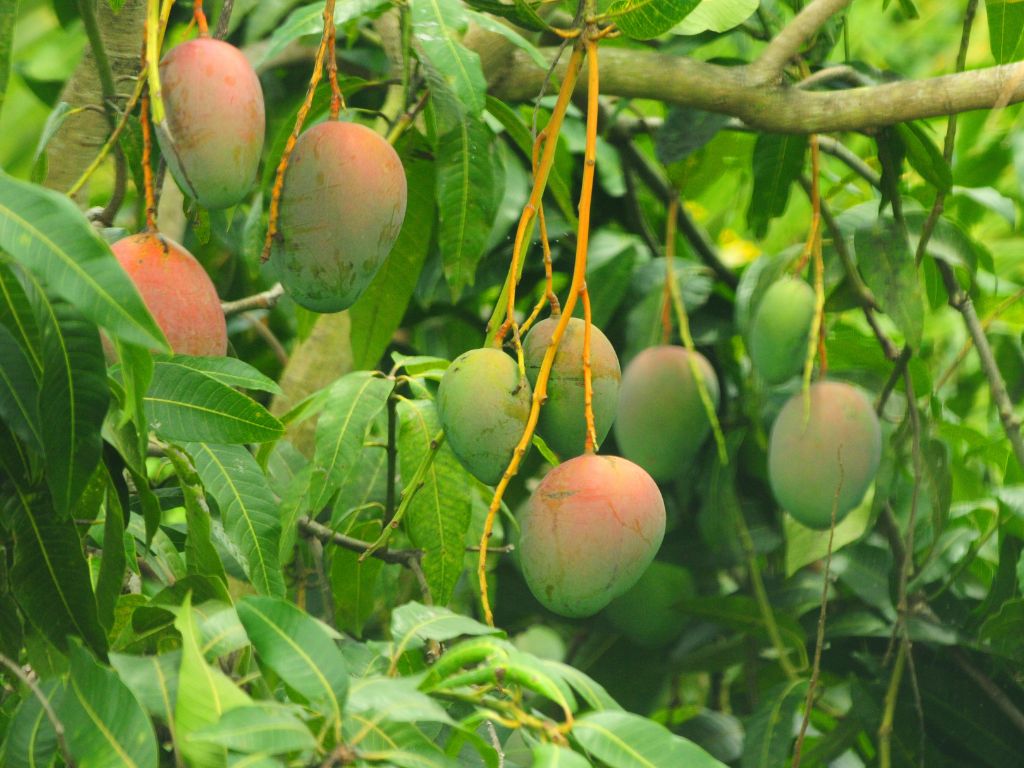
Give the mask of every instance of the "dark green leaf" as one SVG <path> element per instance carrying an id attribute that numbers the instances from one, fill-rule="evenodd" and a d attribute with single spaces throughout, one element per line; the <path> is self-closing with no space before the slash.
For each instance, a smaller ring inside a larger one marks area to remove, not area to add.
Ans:
<path id="1" fill-rule="evenodd" d="M 358 553 L 335 547 L 331 554 L 330 567 L 331 590 L 334 601 L 335 622 L 339 628 L 358 637 L 362 636 L 363 625 L 373 610 L 377 595 L 376 587 L 384 562 L 377 558 L 371 557 L 360 562 Z M 356 525 L 347 533 L 365 541 L 375 541 L 381 531 L 381 523 L 377 520 L 368 520 Z"/>
<path id="2" fill-rule="evenodd" d="M 1016 599 L 1005 602 L 999 611 L 990 615 L 980 629 L 979 635 L 982 642 L 988 644 L 996 652 L 1006 656 L 1019 663 L 1024 662 L 1024 599 Z"/>
<path id="3" fill-rule="evenodd" d="M 255 63 L 257 67 L 278 55 L 293 41 L 306 35 L 321 35 L 323 28 L 323 13 L 324 7 L 322 3 L 314 2 L 294 9 L 289 15 L 287 19 L 275 28 L 265 48 Z M 340 26 L 356 19 L 371 17 L 389 4 L 387 0 L 342 0 L 335 5 L 334 14 L 335 25 Z"/>
<path id="4" fill-rule="evenodd" d="M 150 715 L 158 718 L 174 731 L 174 709 L 177 696 L 178 674 L 181 663 L 181 652 L 177 650 L 153 656 L 138 656 L 116 653 L 109 654 L 111 663 L 123 682 L 127 685 Z"/>
<path id="5" fill-rule="evenodd" d="M 30 357 L 5 324 L 0 326 L 0 358 L 3 362 L 0 366 L 0 416 L 20 438 L 36 451 L 42 451 L 42 439 L 38 408 L 39 382 Z"/>
<path id="6" fill-rule="evenodd" d="M 8 768 L 41 768 L 51 765 L 56 755 L 58 746 L 56 734 L 41 703 L 31 692 L 27 692 L 13 713 L 7 725 L 6 737 L 0 749 L 0 764 Z M 61 684 L 54 680 L 41 681 L 40 688 L 43 694 L 52 705 L 62 698 L 63 692 Z"/>
<path id="7" fill-rule="evenodd" d="M 510 3 L 499 0 L 467 0 L 467 5 L 482 11 L 509 19 L 521 27 L 535 31 L 546 31 L 550 27 L 534 8 L 541 3 L 532 4 L 527 0 L 514 0 Z"/>
<path id="8" fill-rule="evenodd" d="M 755 144 L 753 158 L 753 169 L 754 181 L 752 195 L 747 215 L 748 224 L 758 237 L 763 237 L 767 232 L 770 220 L 783 215 L 786 209 L 792 184 L 798 179 L 803 168 L 807 139 L 804 135 L 759 134 Z"/>
<path id="9" fill-rule="evenodd" d="M 105 243 L 71 200 L 62 194 L 20 181 L 0 171 L 0 246 L 40 278 L 49 290 L 73 304 L 84 317 L 105 328 L 112 337 L 149 347 L 167 349 L 166 340 L 146 308 L 133 284 Z"/>
<path id="10" fill-rule="evenodd" d="M 990 43 L 993 56 L 999 65 L 1020 59 L 1020 42 L 1024 36 L 1024 5 L 1018 0 L 986 0 Z"/>
<path id="11" fill-rule="evenodd" d="M 469 117 L 478 119 L 483 114 L 486 85 L 478 54 L 467 49 L 460 41 L 468 22 L 466 11 L 458 0 L 412 0 L 411 13 L 413 38 L 426 67 L 427 78 L 433 88 L 438 87 L 450 92 Z"/>
<path id="12" fill-rule="evenodd" d="M 202 372 L 208 376 L 228 386 L 277 394 L 283 394 L 280 385 L 247 363 L 237 358 L 225 357 L 197 357 L 181 355 L 171 357 L 159 356 L 158 361 L 184 366 Z"/>
<path id="13" fill-rule="evenodd" d="M 722 128 L 729 120 L 728 116 L 722 114 L 709 112 L 695 108 L 674 106 L 670 109 L 662 126 L 655 135 L 655 149 L 659 160 L 666 165 L 679 161 L 692 154 L 708 143 Z"/>
<path id="14" fill-rule="evenodd" d="M 175 446 L 168 451 L 168 456 L 178 477 L 183 496 L 188 534 L 185 543 L 185 551 L 188 573 L 206 576 L 226 584 L 227 579 L 221 559 L 213 544 L 211 514 L 201 481 L 188 456 Z"/>
<path id="15" fill-rule="evenodd" d="M 106 500 L 105 509 L 103 544 L 99 574 L 96 585 L 96 596 L 99 618 L 105 629 L 109 632 L 114 622 L 115 606 L 123 588 L 126 565 L 126 555 L 124 543 L 125 527 L 125 512 L 122 508 L 120 498 L 105 465 L 100 463 L 96 473 L 103 486 L 104 495 Z"/>
<path id="16" fill-rule="evenodd" d="M 916 123 L 900 123 L 896 127 L 906 147 L 907 159 L 911 166 L 929 183 L 936 187 L 939 191 L 946 192 L 952 188 L 952 171 L 940 151 L 922 127 Z"/>
<path id="17" fill-rule="evenodd" d="M 759 707 L 746 721 L 746 734 L 741 764 L 743 768 L 759 768 L 763 766 L 788 764 L 791 746 L 794 739 L 794 716 L 806 695 L 807 681 L 795 680 L 780 684 L 764 696 Z"/>
<path id="18" fill-rule="evenodd" d="M 700 0 L 616 0 L 608 6 L 607 14 L 625 35 L 632 38 L 643 40 L 654 38 L 669 31 L 679 23 L 700 4 Z"/>
<path id="19" fill-rule="evenodd" d="M 906 239 L 891 218 L 879 218 L 871 227 L 856 230 L 854 240 L 859 267 L 866 283 L 873 293 L 883 311 L 890 316 L 904 334 L 907 342 L 914 349 L 919 347 L 923 330 L 924 308 L 921 288 L 913 254 Z"/>

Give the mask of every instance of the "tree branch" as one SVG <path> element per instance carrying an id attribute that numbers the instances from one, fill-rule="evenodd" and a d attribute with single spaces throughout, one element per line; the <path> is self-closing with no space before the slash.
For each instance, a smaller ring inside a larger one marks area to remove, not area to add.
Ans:
<path id="1" fill-rule="evenodd" d="M 830 18 L 851 4 L 853 0 L 812 0 L 769 43 L 751 67 L 752 71 L 766 83 L 776 83 L 780 81 L 784 66 L 793 58 L 798 55 L 805 44 L 827 23 Z"/>
<path id="2" fill-rule="evenodd" d="M 1024 101 L 1024 64 L 1014 63 L 919 80 L 909 80 L 834 91 L 810 91 L 788 86 L 766 86 L 751 65 L 729 67 L 645 50 L 610 48 L 602 51 L 600 76 L 603 95 L 656 99 L 738 117 L 751 127 L 781 133 L 820 133 L 840 131 L 862 131 L 915 119 L 947 115 Z M 505 59 L 492 64 L 487 71 L 491 94 L 508 101 L 526 101 L 534 98 L 547 72 L 518 50 Z M 544 49 L 545 57 L 551 60 L 556 49 Z M 564 61 L 556 67 L 556 76 L 563 76 Z"/>
<path id="3" fill-rule="evenodd" d="M 285 293 L 281 283 L 277 283 L 266 291 L 236 300 L 221 303 L 221 308 L 224 314 L 228 316 L 256 309 L 268 309 L 274 307 Z"/>

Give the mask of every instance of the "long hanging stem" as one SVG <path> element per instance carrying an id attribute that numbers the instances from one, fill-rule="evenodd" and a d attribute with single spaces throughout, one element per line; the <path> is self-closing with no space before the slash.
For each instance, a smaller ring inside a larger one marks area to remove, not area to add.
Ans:
<path id="1" fill-rule="evenodd" d="M 480 544 L 480 555 L 478 561 L 478 576 L 482 608 L 487 625 L 493 626 L 493 615 L 489 600 L 486 573 L 487 552 L 495 518 L 505 491 L 511 479 L 517 472 L 531 441 L 539 416 L 541 405 L 547 397 L 547 386 L 557 349 L 571 318 L 575 304 L 585 283 L 591 207 L 596 161 L 599 79 L 597 45 L 591 36 L 592 30 L 588 30 L 583 43 L 588 65 L 588 93 L 585 154 L 579 206 L 579 221 L 573 274 L 566 302 L 540 366 L 526 426 L 509 464 L 497 486 L 488 511 Z M 545 157 L 550 147 L 552 154 L 556 133 L 545 147 Z M 578 45 L 570 62 L 583 55 Z M 510 269 L 509 282 L 514 284 L 516 275 Z"/>
<path id="2" fill-rule="evenodd" d="M 334 17 L 335 0 L 325 0 L 323 19 L 325 27 L 324 31 L 326 36 L 329 28 L 331 32 L 328 38 L 327 58 L 326 63 L 329 83 L 331 88 L 330 120 L 338 120 L 341 108 L 347 109 L 344 98 L 338 83 L 336 49 L 336 28 Z"/>
<path id="3" fill-rule="evenodd" d="M 586 429 L 584 452 L 591 455 L 596 450 L 597 440 L 593 409 L 593 390 L 591 356 L 592 321 L 590 296 L 585 281 L 580 291 L 584 313 L 584 340 L 582 354 L 583 359 L 584 397 L 584 409 Z"/>

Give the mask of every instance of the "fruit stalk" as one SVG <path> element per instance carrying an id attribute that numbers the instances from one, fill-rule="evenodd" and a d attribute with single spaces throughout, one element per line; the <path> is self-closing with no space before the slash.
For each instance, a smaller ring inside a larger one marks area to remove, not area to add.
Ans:
<path id="1" fill-rule="evenodd" d="M 338 120 L 341 108 L 347 108 L 338 83 L 336 51 L 336 28 L 334 18 L 335 0 L 325 0 L 325 5 L 323 13 L 324 33 L 327 38 L 327 59 L 326 63 L 329 83 L 331 88 L 330 120 Z M 328 29 L 332 30 L 328 37 Z"/>
<path id="2" fill-rule="evenodd" d="M 209 32 L 207 19 L 203 9 L 203 0 L 194 0 L 194 18 L 199 30 L 199 35 L 202 37 L 209 37 Z"/>
<path id="3" fill-rule="evenodd" d="M 566 303 L 541 364 L 533 395 L 528 421 L 508 467 L 497 486 L 488 511 L 480 544 L 480 555 L 478 561 L 478 576 L 482 608 L 486 624 L 493 626 L 493 615 L 489 600 L 486 573 L 487 552 L 495 518 L 505 491 L 512 477 L 516 474 L 532 438 L 546 394 L 548 381 L 560 341 L 571 318 L 576 301 L 585 282 L 591 206 L 596 163 L 596 151 L 599 81 L 596 35 L 596 28 L 589 26 L 582 44 L 574 49 L 570 64 L 580 62 L 585 49 L 588 67 L 588 89 L 585 154 L 579 206 L 579 219 L 574 268 Z M 545 146 L 540 170 L 546 183 L 547 174 L 544 170 L 544 162 L 553 160 L 555 142 L 552 138 Z M 520 229 L 525 232 L 526 225 L 532 217 L 528 212 L 535 199 L 532 194 L 520 222 Z M 516 270 L 510 270 L 506 287 L 515 286 Z M 535 189 L 539 197 L 544 188 L 537 189 L 542 178 L 539 173 Z M 562 93 L 566 93 L 565 83 L 575 79 L 567 75 Z M 515 261 L 518 248 L 512 257 Z M 521 241 L 517 231 L 517 242 Z"/>
<path id="4" fill-rule="evenodd" d="M 803 372 L 803 389 L 805 400 L 805 420 L 809 417 L 810 407 L 809 391 L 815 357 L 820 356 L 821 366 L 820 373 L 823 377 L 827 367 L 827 361 L 824 342 L 824 306 L 825 302 L 824 283 L 824 272 L 821 231 L 820 164 L 819 146 L 816 134 L 809 136 L 811 161 L 811 191 L 812 215 L 811 229 L 803 262 L 807 255 L 813 255 L 814 267 L 815 310 Z"/>

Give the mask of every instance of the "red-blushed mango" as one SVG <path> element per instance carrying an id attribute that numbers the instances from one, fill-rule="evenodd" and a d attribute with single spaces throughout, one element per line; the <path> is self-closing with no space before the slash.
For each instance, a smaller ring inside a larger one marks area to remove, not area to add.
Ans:
<path id="1" fill-rule="evenodd" d="M 153 317 L 164 333 L 174 353 L 201 356 L 223 356 L 227 350 L 226 322 L 215 287 L 203 267 L 186 249 L 162 235 L 155 233 L 141 233 L 124 238 L 113 244 L 112 251 L 132 280 Z"/>
<path id="2" fill-rule="evenodd" d="M 616 599 L 606 608 L 605 613 L 611 624 L 638 646 L 646 648 L 656 648 L 666 645 L 681 634 L 686 624 L 686 617 L 682 612 L 680 606 L 683 601 L 694 598 L 696 593 L 693 577 L 687 569 L 677 565 L 654 560 L 633 587 Z"/>
<path id="3" fill-rule="evenodd" d="M 358 123 L 331 121 L 316 125 L 298 138 L 285 175 L 281 201 L 278 237 L 274 241 L 271 258 L 288 293 L 302 306 L 318 312 L 338 312 L 351 306 L 375 276 L 395 242 L 404 220 L 407 198 L 406 176 L 398 154 L 382 136 Z"/>
<path id="4" fill-rule="evenodd" d="M 562 458 L 578 456 L 584 452 L 586 429 L 584 400 L 583 351 L 585 324 L 581 318 L 571 318 L 565 330 L 555 357 L 547 389 L 547 398 L 541 409 L 537 431 L 548 445 Z M 597 442 L 601 444 L 614 422 L 618 400 L 621 372 L 617 354 L 608 339 L 600 329 L 591 325 L 591 363 L 593 398 L 592 402 Z M 552 317 L 538 323 L 527 335 L 522 343 L 530 384 L 535 387 L 543 358 L 560 318 Z"/>
<path id="5" fill-rule="evenodd" d="M 653 560 L 662 542 L 666 522 L 664 502 L 656 483 L 642 468 L 621 457 L 585 454 L 558 465 L 546 475 L 531 496 L 521 517 L 521 531 L 518 552 L 523 575 L 533 595 L 551 611 L 567 617 L 582 617 L 595 614 L 635 584 Z"/>
<path id="6" fill-rule="evenodd" d="M 771 384 L 779 384 L 793 377 L 802 369 L 806 357 L 815 311 L 815 292 L 804 280 L 793 277 L 785 277 L 771 285 L 765 292 L 757 308 L 750 332 L 750 356 L 755 367 L 764 380 Z"/>
<path id="7" fill-rule="evenodd" d="M 710 423 L 691 369 L 691 353 L 683 347 L 665 345 L 646 349 L 637 355 L 627 367 L 623 377 L 615 428 L 615 435 L 621 455 L 640 465 L 658 481 L 668 481 L 679 476 L 681 469 L 694 458 L 710 432 Z M 699 353 L 692 353 L 713 403 L 717 407 L 719 399 L 719 387 L 715 373 L 707 359 Z"/>
<path id="8" fill-rule="evenodd" d="M 456 358 L 445 372 L 439 385 L 437 400 L 440 420 L 452 451 L 468 471 L 484 483 L 494 485 L 500 480 L 524 431 L 531 405 L 532 391 L 528 380 L 521 377 L 515 360 L 498 348 L 483 348 L 468 351 Z"/>
<path id="9" fill-rule="evenodd" d="M 785 404 L 772 427 L 768 449 L 768 468 L 770 484 L 776 501 L 799 522 L 815 529 L 829 529 L 834 505 L 837 523 L 859 504 L 874 479 L 880 462 L 881 436 L 879 421 L 867 397 L 857 387 L 841 382 L 824 381 L 814 383 L 809 390 L 809 411 L 805 413 L 805 400 L 802 392 L 795 393 Z"/>
<path id="10" fill-rule="evenodd" d="M 205 207 L 215 209 L 228 207 L 241 201 L 253 187 L 264 142 L 265 128 L 264 100 L 259 80 L 244 55 L 232 45 L 214 38 L 202 37 L 179 44 L 167 53 L 159 66 L 166 116 L 166 126 L 156 125 L 157 140 L 168 167 L 181 189 Z"/>

